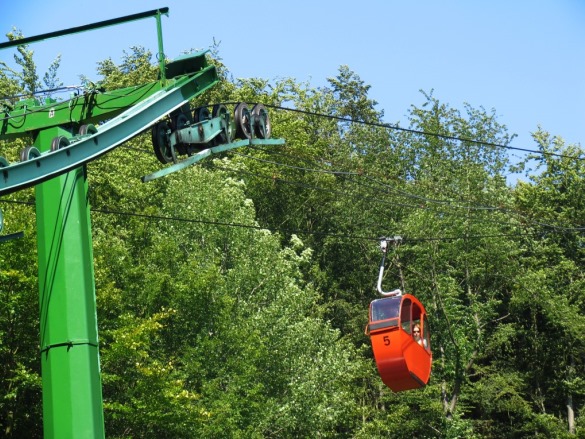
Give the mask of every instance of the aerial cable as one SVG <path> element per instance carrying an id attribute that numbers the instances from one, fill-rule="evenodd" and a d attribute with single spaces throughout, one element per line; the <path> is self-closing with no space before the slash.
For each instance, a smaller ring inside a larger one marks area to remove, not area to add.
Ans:
<path id="1" fill-rule="evenodd" d="M 343 176 L 353 176 L 362 177 L 375 183 L 391 190 L 402 196 L 436 204 L 442 204 L 463 209 L 484 210 L 498 210 L 505 211 L 505 209 L 491 206 L 471 205 L 459 205 L 453 203 L 462 203 L 466 201 L 462 200 L 438 200 L 410 193 L 393 187 L 386 183 L 380 181 L 362 172 L 325 170 L 294 166 L 290 165 L 258 158 L 240 153 L 233 153 L 236 155 L 267 163 L 274 164 L 279 166 L 307 171 L 331 174 Z M 262 151 L 267 152 L 266 150 L 262 149 Z M 387 194 L 389 192 L 382 192 Z M 291 157 L 295 156 L 287 155 Z"/>
<path id="2" fill-rule="evenodd" d="M 540 151 L 485 141 L 469 138 L 443 134 L 433 132 L 401 127 L 400 126 L 381 122 L 372 122 L 354 119 L 346 117 L 326 114 L 280 106 L 278 105 L 264 104 L 265 106 L 279 110 L 294 112 L 319 117 L 327 118 L 344 122 L 353 123 L 405 132 L 413 134 L 424 135 L 461 142 L 466 142 L 481 145 L 519 151 L 541 155 L 552 156 L 577 160 L 584 160 L 585 157 L 579 156 L 571 156 L 563 154 L 550 152 Z"/>
<path id="3" fill-rule="evenodd" d="M 441 213 L 457 215 L 451 212 L 453 208 L 482 211 L 496 211 L 506 214 L 517 215 L 522 219 L 528 221 L 530 225 L 572 232 L 579 232 L 585 230 L 585 227 L 564 226 L 549 224 L 531 220 L 527 220 L 522 214 L 506 208 L 502 208 L 487 206 L 477 206 L 471 205 L 467 206 L 463 206 L 447 201 L 442 202 L 428 198 L 422 197 L 423 201 L 440 205 L 449 209 Z M 230 172 L 234 172 L 273 180 L 282 183 L 304 188 L 338 195 L 347 196 L 346 192 L 303 183 L 296 181 L 289 180 L 278 177 L 259 174 L 248 171 L 221 166 L 213 164 L 214 168 Z M 429 206 L 425 206 L 385 201 L 373 196 L 368 196 L 360 199 L 407 208 L 428 210 Z M 419 196 L 411 194 L 413 198 L 418 198 Z M 402 196 L 407 196 L 405 191 Z M 502 224 L 499 220 L 496 224 Z M 311 170 L 308 168 L 301 168 L 307 170 Z M 381 193 L 389 194 L 387 191 Z"/>
<path id="4" fill-rule="evenodd" d="M 426 203 L 437 204 L 445 207 L 449 210 L 443 212 L 449 214 L 452 209 L 460 209 L 484 211 L 498 211 L 506 214 L 517 215 L 521 218 L 526 219 L 522 214 L 511 209 L 499 207 L 480 205 L 460 205 L 465 200 L 440 200 L 414 194 L 398 189 L 365 174 L 347 171 L 324 170 L 290 165 L 251 156 L 246 154 L 236 153 L 238 156 L 293 169 L 303 170 L 309 172 L 319 172 L 341 176 L 354 177 L 362 177 L 394 192 L 401 196 L 422 201 Z M 218 165 L 212 162 L 211 166 L 224 171 L 250 175 L 273 180 L 282 183 L 319 191 L 347 196 L 346 192 L 298 182 L 284 179 L 273 175 L 268 176 L 239 169 L 235 169 Z M 531 225 L 571 232 L 579 232 L 585 230 L 585 227 L 563 226 L 550 224 L 532 220 L 527 220 Z M 429 206 L 414 205 L 410 204 L 393 202 L 392 205 L 406 208 L 419 209 L 429 209 Z M 389 204 L 388 203 L 374 196 L 368 196 L 365 199 L 379 203 Z M 143 152 L 150 152 L 143 149 L 131 147 L 125 148 Z M 391 194 L 387 191 L 380 192 L 376 190 L 376 193 Z M 364 186 L 369 189 L 373 189 L 371 186 Z M 357 185 L 364 185 L 358 182 Z"/>
<path id="5" fill-rule="evenodd" d="M 486 206 L 462 206 L 446 200 L 442 201 L 419 196 L 395 189 L 378 181 L 379 185 L 383 185 L 397 192 L 402 196 L 418 199 L 447 208 L 441 211 L 435 208 L 431 211 L 437 214 L 442 214 L 457 215 L 453 208 L 482 211 L 498 211 L 505 214 L 521 215 L 509 209 Z M 281 183 L 295 186 L 344 196 L 348 196 L 347 192 L 326 188 L 320 186 L 310 185 L 296 181 L 287 180 L 273 175 L 264 175 L 239 169 L 235 169 L 224 166 L 220 166 L 216 164 L 211 164 L 215 169 L 274 180 Z M 430 207 L 426 205 L 418 205 L 386 201 L 375 195 L 381 193 L 387 195 L 391 193 L 387 191 L 375 191 L 374 195 L 362 196 L 354 195 L 349 195 L 353 198 L 358 198 L 361 200 L 373 201 L 375 203 L 389 204 L 393 206 L 416 209 L 430 210 Z M 333 171 L 325 171 L 340 175 L 352 175 L 352 173 L 348 173 Z M 504 222 L 482 219 L 482 221 L 488 221 L 497 224 L 510 225 Z M 546 227 L 547 224 L 531 222 L 531 224 Z M 299 168 L 304 170 L 311 171 L 309 168 Z M 547 225 L 553 228 L 562 226 Z M 371 177 L 365 177 L 375 182 Z M 373 189 L 370 185 L 365 188 Z M 358 181 L 357 185 L 362 185 Z"/>
<path id="6" fill-rule="evenodd" d="M 297 169 L 316 172 L 324 172 L 342 176 L 354 176 L 363 177 L 380 185 L 386 187 L 402 196 L 419 200 L 434 204 L 442 205 L 451 209 L 455 208 L 469 210 L 498 211 L 506 214 L 517 215 L 522 219 L 527 219 L 521 213 L 507 208 L 481 205 L 460 205 L 464 200 L 455 201 L 447 200 L 439 200 L 413 194 L 407 192 L 393 187 L 385 183 L 379 181 L 365 174 L 346 171 L 324 171 L 301 167 Z M 536 221 L 530 221 L 530 224 L 543 227 L 568 231 L 581 231 L 585 230 L 585 226 L 562 226 L 544 223 Z M 244 154 L 238 154 L 241 156 L 263 161 L 285 167 L 291 167 L 290 165 L 282 164 L 252 157 Z M 403 203 L 394 203 L 394 205 L 410 208 L 428 208 L 424 206 L 411 205 Z M 282 179 L 277 180 L 287 184 L 301 184 Z M 328 189 L 312 186 L 313 189 L 331 192 L 333 191 Z M 374 198 L 367 198 L 377 202 L 381 202 L 381 200 Z M 237 171 L 241 173 L 246 171 Z M 260 174 L 252 174 L 257 176 Z M 382 192 L 388 194 L 388 192 Z"/>
<path id="7" fill-rule="evenodd" d="M 347 196 L 346 192 L 339 190 L 331 189 L 290 180 L 288 180 L 272 175 L 264 175 L 243 170 L 230 168 L 213 164 L 211 165 L 216 169 L 242 174 L 255 176 L 298 187 L 337 195 Z M 387 204 L 394 206 L 397 206 L 409 208 L 417 208 L 418 206 L 381 200 L 372 196 L 359 198 L 362 200 L 367 200 L 374 201 L 378 203 Z M 352 198 L 356 198 L 358 196 L 352 196 Z"/>
<path id="8" fill-rule="evenodd" d="M 193 223 L 262 230 L 268 230 L 274 233 L 293 233 L 307 235 L 336 237 L 349 240 L 356 239 L 371 241 L 380 241 L 379 237 L 326 232 L 319 232 L 295 229 L 277 229 L 255 225 L 207 220 L 168 216 L 147 214 L 102 208 L 90 208 L 91 211 L 103 214 L 111 214 L 120 216 L 137 217 L 152 220 L 173 221 L 189 223 Z M 409 237 L 402 237 L 402 242 L 410 243 L 441 242 L 460 240 L 499 238 L 520 238 L 530 236 L 543 236 L 543 232 L 527 232 L 529 233 L 485 234 L 462 236 L 426 237 L 425 238 Z M 29 201 L 0 199 L 0 202 L 25 205 L 34 206 L 34 201 Z M 581 228 L 567 231 L 582 232 Z"/>

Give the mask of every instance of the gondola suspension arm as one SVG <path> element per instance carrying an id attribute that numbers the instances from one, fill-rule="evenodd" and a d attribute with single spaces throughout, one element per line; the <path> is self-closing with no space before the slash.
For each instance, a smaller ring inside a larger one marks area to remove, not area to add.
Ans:
<path id="1" fill-rule="evenodd" d="M 394 296 L 401 296 L 402 292 L 399 288 L 388 292 L 383 291 L 382 285 L 382 281 L 384 272 L 385 260 L 389 243 L 393 243 L 396 244 L 402 241 L 402 237 L 398 236 L 394 236 L 393 238 L 380 238 L 380 247 L 383 254 L 379 269 L 379 275 L 377 285 L 377 290 L 381 295 L 389 297 Z"/>

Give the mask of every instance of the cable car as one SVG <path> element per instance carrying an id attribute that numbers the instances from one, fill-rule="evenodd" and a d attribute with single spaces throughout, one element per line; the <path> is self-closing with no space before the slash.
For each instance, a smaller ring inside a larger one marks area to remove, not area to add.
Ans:
<path id="1" fill-rule="evenodd" d="M 383 292 L 381 285 L 384 262 L 383 258 L 380 269 L 380 274 L 378 282 L 378 291 L 386 297 L 374 300 L 370 303 L 369 314 L 369 322 L 365 332 L 370 338 L 377 367 L 382 380 L 392 391 L 397 392 L 420 388 L 428 383 L 430 376 L 432 360 L 432 353 L 430 343 L 430 332 L 426 312 L 422 303 L 414 296 L 410 294 L 402 294 L 401 290 L 396 290 L 389 292 Z M 386 245 L 381 245 L 385 257 Z"/>

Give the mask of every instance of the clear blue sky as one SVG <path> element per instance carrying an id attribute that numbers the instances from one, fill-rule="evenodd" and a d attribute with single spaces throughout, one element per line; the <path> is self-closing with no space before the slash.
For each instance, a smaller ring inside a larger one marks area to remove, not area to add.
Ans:
<path id="1" fill-rule="evenodd" d="M 163 7 L 170 7 L 169 17 L 162 17 L 166 57 L 173 58 L 190 48 L 205 49 L 220 40 L 220 57 L 235 77 L 292 78 L 318 86 L 325 85 L 327 77 L 335 76 L 340 65 L 347 65 L 371 86 L 370 96 L 385 113 L 385 122 L 405 125 L 405 116 L 411 104 L 420 105 L 425 101 L 418 90 L 433 91 L 435 96 L 452 107 L 461 109 L 464 102 L 488 110 L 495 109 L 500 121 L 508 126 L 510 132 L 518 134 L 512 146 L 532 149 L 536 147 L 530 136 L 539 124 L 552 134 L 561 136 L 569 143 L 585 143 L 585 1 L 579 0 L 419 0 L 415 1 L 377 0 L 346 1 L 310 0 L 199 1 L 193 0 L 111 0 L 91 1 L 1 0 L 0 29 L 4 35 L 14 26 L 30 36 Z M 79 74 L 97 79 L 96 62 L 110 57 L 118 63 L 124 50 L 136 45 L 144 46 L 156 52 L 156 27 L 154 18 L 138 22 L 33 44 L 39 68 L 43 72 L 57 54 L 63 54 L 59 78 L 67 85 L 79 84 Z M 10 61 L 13 51 L 0 51 L 0 60 Z"/>

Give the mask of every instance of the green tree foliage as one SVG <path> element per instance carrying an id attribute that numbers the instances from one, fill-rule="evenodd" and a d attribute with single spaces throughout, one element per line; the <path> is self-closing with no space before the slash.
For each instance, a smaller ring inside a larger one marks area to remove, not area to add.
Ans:
<path id="1" fill-rule="evenodd" d="M 41 415 L 40 403 L 41 393 L 38 330 L 39 321 L 38 312 L 38 293 L 36 251 L 36 237 L 33 210 L 29 205 L 7 203 L 2 203 L 1 209 L 6 219 L 3 234 L 24 232 L 24 237 L 0 243 L 0 405 L 0 435 L 7 438 L 30 437 L 41 437 L 39 426 Z"/>
<path id="2" fill-rule="evenodd" d="M 583 189 L 585 182 L 583 175 L 582 147 L 575 145 L 565 145 L 563 140 L 539 129 L 533 136 L 542 154 L 535 158 L 538 166 L 537 171 L 531 178 L 532 184 L 523 183 L 518 186 L 516 193 L 517 204 L 529 228 L 542 237 L 538 243 L 531 243 L 526 253 L 526 260 L 532 269 L 526 271 L 522 277 L 523 283 L 516 288 L 514 305 L 518 308 L 518 326 L 522 339 L 525 355 L 518 361 L 534 362 L 525 378 L 532 398 L 538 410 L 538 419 L 544 421 L 552 415 L 567 417 L 570 431 L 576 432 L 575 419 L 579 407 L 583 404 L 584 388 L 582 378 L 584 372 L 583 343 L 578 334 L 584 327 L 583 263 L 584 259 L 582 227 L 584 218 L 584 206 Z M 557 372 L 550 374 L 550 366 Z"/>
<path id="3" fill-rule="evenodd" d="M 103 354 L 104 392 L 107 419 L 118 420 L 108 425 L 108 431 L 118 431 L 123 426 L 127 434 L 143 437 L 173 437 L 262 436 L 277 431 L 279 435 L 289 437 L 321 431 L 325 434 L 337 425 L 346 423 L 345 414 L 352 409 L 351 380 L 358 372 L 350 346 L 341 342 L 338 334 L 322 320 L 316 292 L 302 281 L 299 266 L 308 264 L 312 253 L 297 239 L 292 246 L 279 250 L 279 238 L 255 226 L 253 204 L 244 197 L 241 183 L 221 173 L 194 168 L 173 179 L 157 216 L 169 219 L 149 222 L 152 243 L 132 257 L 142 260 L 140 272 L 125 279 L 100 279 L 107 291 L 98 290 L 98 299 L 110 301 L 113 293 L 120 308 L 112 328 L 104 330 Z M 108 271 L 112 246 L 124 247 L 135 239 L 128 235 L 124 241 L 103 235 L 104 243 L 96 241 L 96 259 L 100 260 L 99 272 Z M 179 411 L 169 411 L 170 403 L 176 403 Z M 199 223 L 194 217 L 205 217 L 205 223 Z M 153 404 L 143 402 L 144 398 L 153 398 Z M 323 405 L 318 416 L 312 411 Z M 144 422 L 144 415 L 156 424 Z M 113 274 L 120 269 L 113 263 Z M 123 255 L 133 252 L 127 248 Z"/>
<path id="4" fill-rule="evenodd" d="M 46 72 L 43 77 L 43 82 L 41 83 L 34 60 L 34 51 L 30 49 L 28 45 L 22 45 L 17 47 L 18 55 L 14 54 L 14 61 L 17 67 L 13 68 L 9 66 L 6 62 L 0 60 L 0 69 L 2 76 L 18 83 L 21 92 L 30 96 L 42 89 L 43 84 L 48 89 L 53 89 L 63 85 L 59 80 L 57 74 L 60 64 L 61 55 L 58 55 L 53 61 Z M 10 41 L 14 41 L 24 38 L 20 30 L 14 28 L 11 32 L 7 33 L 6 35 Z M 11 94 L 7 94 L 2 97 L 12 96 Z M 16 91 L 12 86 L 12 91 Z M 9 90 L 3 90 L 4 93 Z"/>
<path id="5" fill-rule="evenodd" d="M 555 437 L 582 436 L 584 346 L 580 338 L 584 323 L 582 226 L 585 216 L 582 150 L 540 130 L 533 135 L 541 154 L 534 156 L 539 167 L 527 182 L 508 187 L 505 177 L 509 165 L 504 147 L 514 138 L 492 112 L 464 105 L 461 111 L 437 100 L 432 92 L 422 93 L 423 105 L 410 107 L 408 128 L 386 125 L 367 84 L 345 65 L 319 89 L 292 79 L 234 79 L 218 57 L 213 59 L 222 81 L 190 104 L 194 107 L 226 102 L 262 103 L 269 108 L 274 136 L 287 139 L 284 147 L 238 149 L 144 185 L 139 178 L 159 168 L 147 132 L 88 165 L 106 431 L 111 438 L 271 437 L 446 438 Z M 0 200 L 10 231 L 25 229 L 25 240 L 0 244 L 0 427 L 5 437 L 40 437 L 41 423 L 34 215 L 30 206 L 34 192 L 26 190 Z M 429 313 L 434 361 L 431 382 L 422 390 L 394 394 L 381 383 L 364 329 L 369 301 L 374 300 L 380 254 L 377 238 L 398 235 L 405 239 L 388 254 L 384 286 L 399 287 L 421 298 Z M 136 46 L 124 54 L 120 66 L 108 59 L 98 63 L 99 86 L 107 90 L 157 80 L 151 52 Z M 31 94 L 40 86 L 31 50 L 22 46 L 16 61 L 23 72 L 0 68 L 0 84 L 5 94 Z M 57 84 L 58 61 L 45 76 L 45 85 Z"/>

